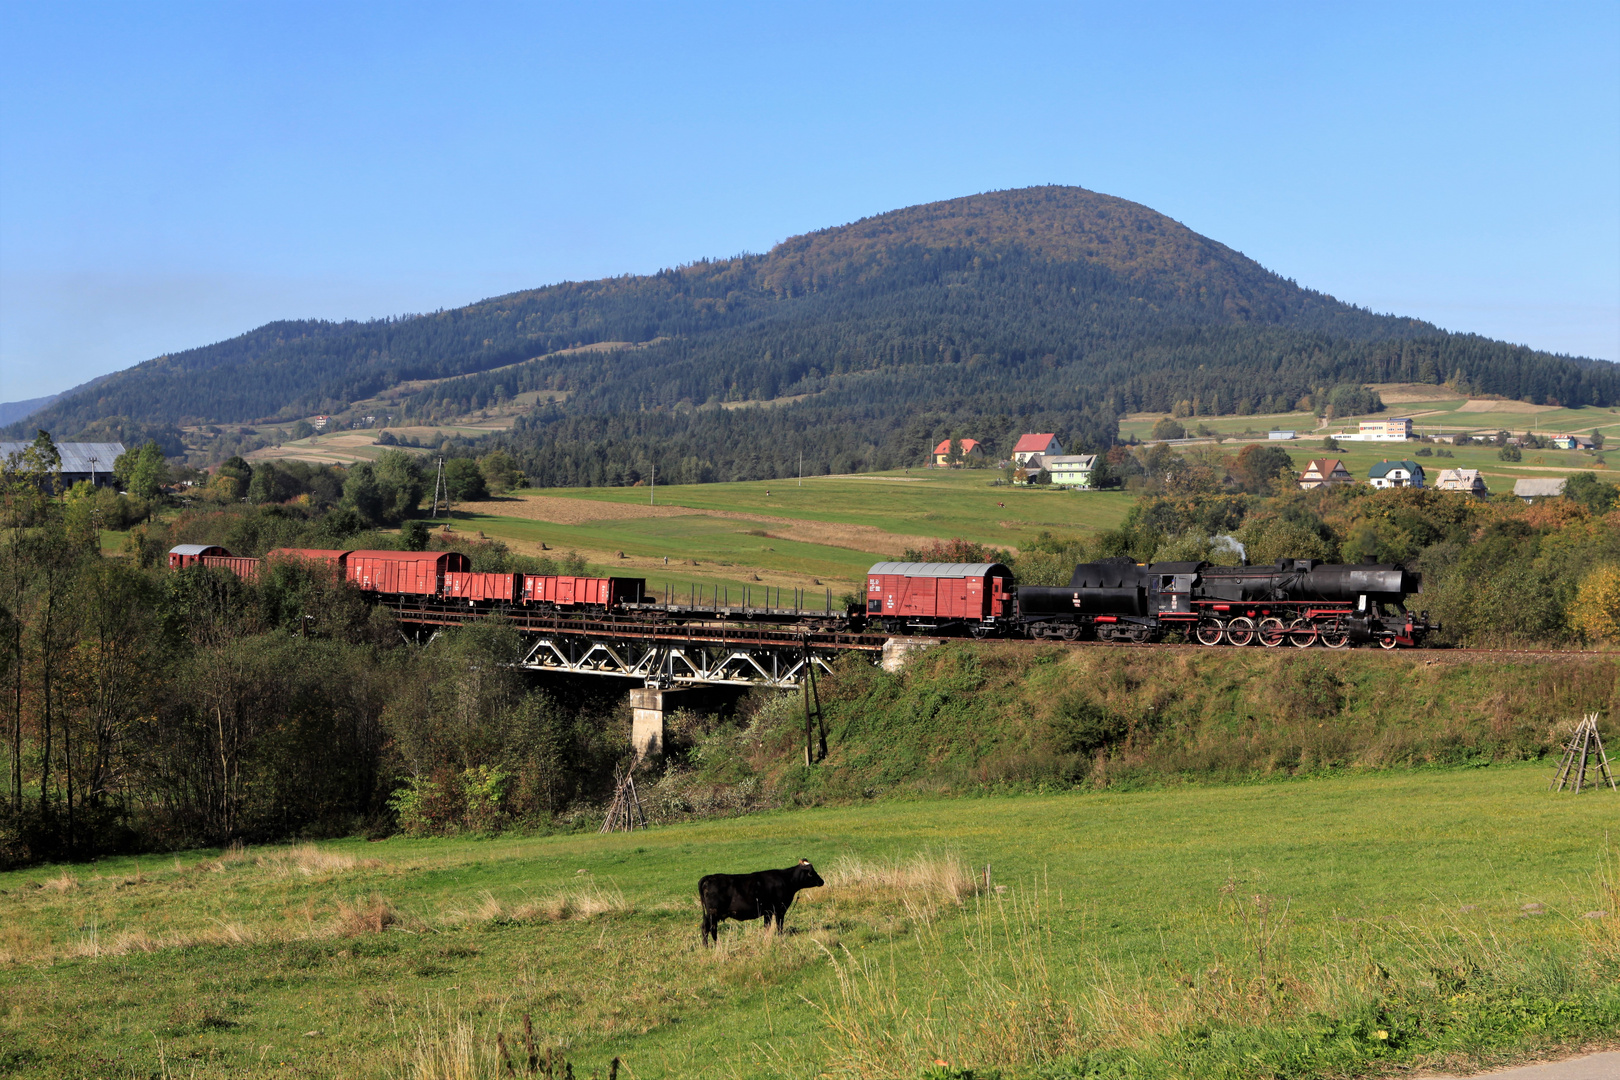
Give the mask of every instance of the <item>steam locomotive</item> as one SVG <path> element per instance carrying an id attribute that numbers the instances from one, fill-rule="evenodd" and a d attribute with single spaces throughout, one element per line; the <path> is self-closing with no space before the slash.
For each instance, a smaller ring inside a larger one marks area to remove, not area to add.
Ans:
<path id="1" fill-rule="evenodd" d="M 1011 570 L 1000 564 L 876 564 L 867 577 L 867 619 L 889 633 L 970 633 L 974 636 L 1147 643 L 1178 634 L 1207 646 L 1219 644 L 1339 648 L 1373 642 L 1386 649 L 1417 645 L 1438 626 L 1406 610 L 1406 599 L 1421 590 L 1421 575 L 1398 566 L 1378 564 L 1338 565 L 1303 559 L 1285 559 L 1272 566 L 1214 566 L 1200 562 L 1137 563 L 1119 558 L 1077 565 L 1068 587 L 1013 586 Z"/>

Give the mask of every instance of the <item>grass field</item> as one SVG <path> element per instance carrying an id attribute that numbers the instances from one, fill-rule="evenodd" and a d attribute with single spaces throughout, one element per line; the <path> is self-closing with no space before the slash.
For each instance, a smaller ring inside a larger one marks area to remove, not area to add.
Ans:
<path id="1" fill-rule="evenodd" d="M 933 1063 L 1041 1074 L 1141 1076 L 1358 1075 L 1426 1062 L 1502 1059 L 1551 1045 L 1599 1041 L 1620 1031 L 1620 947 L 1610 793 L 1552 797 L 1544 765 L 1375 773 L 1246 786 L 865 804 L 669 826 L 631 835 L 336 843 L 107 861 L 0 874 L 1 1069 L 19 1076 L 498 1076 L 496 1031 L 519 1049 L 523 1014 L 532 1016 L 537 1046 L 567 1055 L 578 1077 L 603 1076 L 616 1055 L 626 1077 L 918 1076 Z M 829 883 L 802 895 L 782 939 L 729 923 L 715 952 L 698 946 L 695 882 L 702 873 L 787 865 L 809 856 Z"/>
<path id="2" fill-rule="evenodd" d="M 960 537 L 1014 550 L 1044 530 L 1067 535 L 1117 526 L 1135 499 L 1121 492 L 1075 492 L 1043 488 L 988 486 L 999 474 L 990 470 L 915 470 L 910 474 L 877 474 L 788 480 L 658 487 L 651 506 L 647 488 L 579 488 L 524 491 L 511 500 L 463 505 L 458 510 L 455 527 L 480 531 L 526 553 L 538 553 L 542 542 L 552 549 L 580 551 L 598 568 L 649 578 L 649 588 L 698 584 L 740 588 L 759 580 L 774 587 L 845 590 L 855 585 L 871 564 L 932 540 Z"/>

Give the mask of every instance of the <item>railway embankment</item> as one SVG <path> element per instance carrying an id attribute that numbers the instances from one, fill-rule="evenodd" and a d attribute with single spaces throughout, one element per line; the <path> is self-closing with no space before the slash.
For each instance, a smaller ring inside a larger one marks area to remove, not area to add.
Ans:
<path id="1" fill-rule="evenodd" d="M 715 725 L 693 716 L 672 724 L 675 752 L 655 800 L 662 809 L 832 802 L 879 797 L 1264 781 L 1334 771 L 1478 766 L 1554 756 L 1584 713 L 1597 711 L 1605 734 L 1620 711 L 1620 653 L 1507 653 L 1064 647 L 960 642 L 915 654 L 899 673 L 850 662 L 820 685 L 821 717 L 812 727 L 816 764 L 806 766 L 803 698 L 784 695 L 732 723 Z"/>

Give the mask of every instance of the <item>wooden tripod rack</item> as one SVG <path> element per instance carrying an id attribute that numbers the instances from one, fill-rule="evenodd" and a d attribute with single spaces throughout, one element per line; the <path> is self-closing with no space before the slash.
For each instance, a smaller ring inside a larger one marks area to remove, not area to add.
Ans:
<path id="1" fill-rule="evenodd" d="M 599 832 L 630 831 L 638 827 L 645 828 L 648 824 L 640 803 L 634 780 L 634 769 L 641 759 L 639 754 L 622 773 L 619 768 L 615 768 L 615 792 Z"/>
<path id="2" fill-rule="evenodd" d="M 1578 794 L 1586 784 L 1589 764 L 1594 773 L 1593 784 L 1598 785 L 1606 781 L 1611 790 L 1618 790 L 1597 726 L 1597 712 L 1586 715 L 1577 727 L 1567 746 L 1558 772 L 1548 790 L 1561 791 L 1570 786 Z"/>

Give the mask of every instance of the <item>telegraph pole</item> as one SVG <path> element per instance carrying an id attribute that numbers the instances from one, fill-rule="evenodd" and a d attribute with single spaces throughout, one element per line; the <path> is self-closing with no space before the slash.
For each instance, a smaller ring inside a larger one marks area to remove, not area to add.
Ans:
<path id="1" fill-rule="evenodd" d="M 656 464 L 654 461 L 650 467 L 649 505 L 655 505 L 656 471 Z"/>

